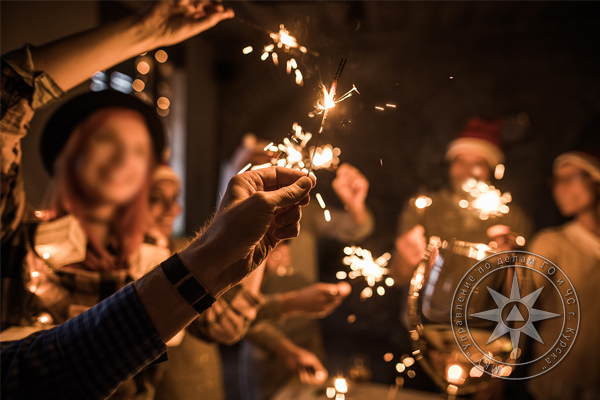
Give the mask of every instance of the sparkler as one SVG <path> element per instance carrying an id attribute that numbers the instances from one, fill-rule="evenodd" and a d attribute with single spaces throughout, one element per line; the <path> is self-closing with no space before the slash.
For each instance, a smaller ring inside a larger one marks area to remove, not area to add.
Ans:
<path id="1" fill-rule="evenodd" d="M 463 183 L 462 190 L 467 193 L 471 200 L 464 199 L 460 200 L 459 205 L 462 208 L 471 209 L 479 212 L 479 218 L 485 220 L 507 213 L 511 210 L 507 204 L 513 200 L 509 192 L 503 193 L 493 186 L 481 181 L 477 181 L 472 178 Z"/>
<path id="2" fill-rule="evenodd" d="M 355 246 L 344 248 L 345 256 L 343 262 L 350 267 L 351 271 L 347 275 L 344 271 L 340 271 L 335 275 L 339 279 L 344 279 L 347 277 L 352 280 L 362 276 L 366 281 L 368 286 L 361 292 L 361 298 L 364 299 L 371 297 L 373 294 L 373 289 L 378 283 L 383 281 L 387 286 L 392 286 L 395 281 L 390 277 L 386 277 L 389 271 L 386 267 L 391 257 L 390 253 L 386 253 L 374 260 L 371 251 Z M 375 288 L 377 294 L 381 296 L 385 294 L 385 287 L 381 284 Z"/>
<path id="3" fill-rule="evenodd" d="M 322 101 L 317 103 L 317 106 L 315 112 L 318 114 L 322 113 L 322 118 L 319 130 L 317 134 L 316 143 L 313 153 L 311 157 L 310 165 L 308 169 L 308 175 L 312 171 L 315 159 L 316 152 L 321 135 L 324 129 L 328 114 L 330 109 L 334 108 L 336 104 L 352 96 L 354 92 L 359 93 L 356 87 L 353 85 L 352 89 L 347 92 L 339 98 L 335 99 L 338 83 L 346 63 L 346 59 L 342 58 L 339 65 L 331 86 L 328 91 L 324 85 L 322 87 L 323 97 Z"/>
<path id="4" fill-rule="evenodd" d="M 309 50 L 304 46 L 299 44 L 296 37 L 292 36 L 282 23 L 277 31 L 270 31 L 258 25 L 240 18 L 235 18 L 240 22 L 269 35 L 273 43 L 263 46 L 263 52 L 261 56 L 261 60 L 266 61 L 270 56 L 275 66 L 279 65 L 279 56 L 275 50 L 280 49 L 287 53 L 296 48 L 301 54 L 310 54 L 317 57 L 320 55 L 317 52 Z M 286 63 L 286 71 L 289 76 L 294 69 L 295 83 L 301 87 L 304 83 L 304 77 L 298 66 L 297 61 L 293 58 L 289 58 Z M 244 54 L 250 54 L 253 50 L 252 46 L 247 46 L 242 50 Z"/>

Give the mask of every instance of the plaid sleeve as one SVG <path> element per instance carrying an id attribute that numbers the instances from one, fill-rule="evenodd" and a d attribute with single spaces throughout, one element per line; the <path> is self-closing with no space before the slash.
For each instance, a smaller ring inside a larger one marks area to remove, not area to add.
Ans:
<path id="1" fill-rule="evenodd" d="M 15 399 L 57 398 L 64 399 L 103 399 L 109 397 L 121 383 L 127 380 L 165 353 L 166 347 L 138 298 L 132 285 L 131 284 L 86 312 L 50 330 L 39 332 L 19 341 L 4 343 L 1 353 L 2 398 Z"/>
<path id="2" fill-rule="evenodd" d="M 25 205 L 25 196 L 21 173 L 21 139 L 26 135 L 35 110 L 56 99 L 61 97 L 65 94 L 58 85 L 45 73 L 35 71 L 29 45 L 20 49 L 3 55 L 1 63 L 1 117 L 0 121 L 1 141 L 1 221 L 1 235 L 3 239 L 15 231 L 23 216 Z"/>

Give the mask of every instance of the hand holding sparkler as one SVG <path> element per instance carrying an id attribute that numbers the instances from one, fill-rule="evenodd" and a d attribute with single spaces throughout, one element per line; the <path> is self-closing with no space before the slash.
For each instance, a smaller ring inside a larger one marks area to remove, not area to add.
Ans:
<path id="1" fill-rule="evenodd" d="M 337 284 L 331 284 L 319 282 L 299 290 L 281 294 L 281 303 L 283 312 L 287 316 L 300 316 L 314 318 L 323 318 L 332 313 L 351 292 L 351 286 L 345 282 L 341 282 Z"/>
<path id="2" fill-rule="evenodd" d="M 294 344 L 288 339 L 283 339 L 276 348 L 277 355 L 282 358 L 290 369 L 298 372 L 301 383 L 315 385 L 324 383 L 328 376 L 328 372 L 322 364 L 316 355 Z"/>

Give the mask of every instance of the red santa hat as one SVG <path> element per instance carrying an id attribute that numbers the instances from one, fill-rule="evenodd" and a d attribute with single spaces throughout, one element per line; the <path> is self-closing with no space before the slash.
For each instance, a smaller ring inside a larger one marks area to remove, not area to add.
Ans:
<path id="1" fill-rule="evenodd" d="M 589 173 L 592 179 L 596 182 L 600 183 L 600 151 L 586 150 L 582 150 L 578 151 L 573 151 L 561 154 L 554 160 L 553 169 L 555 172 L 560 168 L 567 164 L 574 165 Z"/>
<path id="2" fill-rule="evenodd" d="M 458 137 L 449 143 L 446 154 L 446 160 L 451 161 L 455 159 L 458 155 L 466 153 L 478 155 L 487 161 L 492 170 L 499 164 L 503 162 L 505 157 L 501 147 L 501 132 L 504 122 L 502 119 L 486 120 L 476 117 L 472 117 L 468 121 L 465 127 Z"/>

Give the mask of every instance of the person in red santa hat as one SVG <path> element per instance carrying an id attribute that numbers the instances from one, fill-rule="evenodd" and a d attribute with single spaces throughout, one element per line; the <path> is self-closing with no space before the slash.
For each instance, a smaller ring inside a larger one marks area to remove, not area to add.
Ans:
<path id="1" fill-rule="evenodd" d="M 528 388 L 535 399 L 600 399 L 600 347 L 597 342 L 600 332 L 600 323 L 597 316 L 600 312 L 600 298 L 597 291 L 600 286 L 600 148 L 596 151 L 572 151 L 560 155 L 555 159 L 553 167 L 553 196 L 561 214 L 573 219 L 562 225 L 542 230 L 531 241 L 528 250 L 545 257 L 559 266 L 568 277 L 577 294 L 580 311 L 583 320 L 577 333 L 577 337 L 567 356 L 548 372 L 529 381 Z M 563 330 L 561 317 L 542 321 L 538 331 L 542 338 L 548 338 Z M 553 341 L 546 339 L 544 343 L 532 341 L 535 358 L 552 349 Z M 546 310 L 560 307 L 555 297 L 541 298 L 540 308 Z M 535 274 L 538 286 L 545 284 L 543 275 Z"/>
<path id="2" fill-rule="evenodd" d="M 476 117 L 469 119 L 463 131 L 448 145 L 445 157 L 448 164 L 448 184 L 438 191 L 422 194 L 416 199 L 411 199 L 400 214 L 397 236 L 395 243 L 396 251 L 391 265 L 397 283 L 401 285 L 408 283 L 425 250 L 426 244 L 430 237 L 436 236 L 444 240 L 458 239 L 467 242 L 489 244 L 503 250 L 518 247 L 517 242 L 522 245 L 533 232 L 533 226 L 529 219 L 519 206 L 512 202 L 501 212 L 491 212 L 473 206 L 475 198 L 467 191 L 473 185 L 483 183 L 485 187 L 493 184 L 495 172 L 503 171 L 504 154 L 501 145 L 501 134 L 504 123 L 502 119 L 486 120 Z"/>

